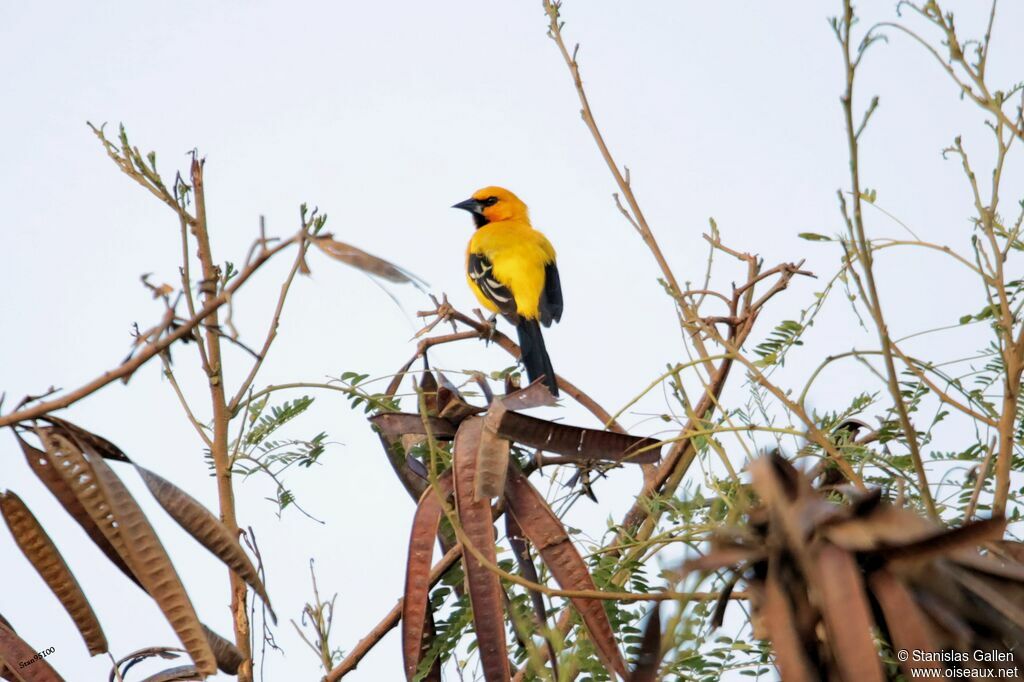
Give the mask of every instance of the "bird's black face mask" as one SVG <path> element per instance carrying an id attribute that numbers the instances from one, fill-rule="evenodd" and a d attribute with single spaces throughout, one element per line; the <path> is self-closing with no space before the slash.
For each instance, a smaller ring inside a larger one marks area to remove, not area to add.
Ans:
<path id="1" fill-rule="evenodd" d="M 497 201 L 497 197 L 488 197 L 487 199 L 479 200 L 471 198 L 458 203 L 451 207 L 464 210 L 471 212 L 476 228 L 480 228 L 489 223 L 489 219 L 485 216 L 483 211 L 485 207 L 493 206 Z"/>

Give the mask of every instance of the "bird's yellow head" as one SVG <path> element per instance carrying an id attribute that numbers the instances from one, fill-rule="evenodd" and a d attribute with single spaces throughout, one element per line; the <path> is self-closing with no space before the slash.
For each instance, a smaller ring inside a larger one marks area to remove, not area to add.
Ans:
<path id="1" fill-rule="evenodd" d="M 471 213 L 475 223 L 478 228 L 490 223 L 514 220 L 528 221 L 528 211 L 526 205 L 513 193 L 503 188 L 495 186 L 490 186 L 481 189 L 474 193 L 470 199 L 457 203 L 452 207 L 465 210 Z"/>

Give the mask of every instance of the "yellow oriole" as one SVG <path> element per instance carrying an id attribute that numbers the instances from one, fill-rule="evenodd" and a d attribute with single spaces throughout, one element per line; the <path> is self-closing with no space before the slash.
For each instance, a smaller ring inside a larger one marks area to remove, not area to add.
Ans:
<path id="1" fill-rule="evenodd" d="M 470 212 L 477 228 L 468 245 L 466 267 L 469 286 L 483 306 L 494 313 L 499 313 L 516 326 L 521 350 L 521 359 L 531 382 L 543 376 L 545 384 L 554 396 L 558 395 L 556 377 L 542 337 L 541 324 L 546 327 L 560 320 L 564 306 L 554 248 L 543 234 L 531 226 L 526 205 L 513 193 L 503 188 L 491 186 L 475 192 L 472 197 L 453 206 Z"/>

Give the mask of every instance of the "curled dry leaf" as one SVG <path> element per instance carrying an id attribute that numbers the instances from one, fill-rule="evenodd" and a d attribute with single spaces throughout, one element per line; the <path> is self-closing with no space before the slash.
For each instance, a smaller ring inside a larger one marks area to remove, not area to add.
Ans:
<path id="1" fill-rule="evenodd" d="M 444 407 L 440 413 L 440 417 L 454 423 L 459 423 L 466 418 L 472 416 L 480 414 L 486 411 L 486 408 L 470 404 L 459 396 L 453 396 L 447 400 Z M 444 390 L 442 387 L 439 391 L 439 395 L 444 395 Z"/>
<path id="2" fill-rule="evenodd" d="M 452 491 L 452 476 L 448 474 L 439 480 L 440 491 L 429 487 L 421 496 L 413 521 L 409 544 L 401 622 L 403 661 L 407 680 L 412 680 L 419 666 L 425 649 L 429 647 L 427 622 L 429 605 L 430 575 L 440 521 L 443 512 L 441 496 L 447 497 Z"/>
<path id="3" fill-rule="evenodd" d="M 468 549 L 463 552 L 465 569 L 482 668 L 486 682 L 507 682 L 511 675 L 509 666 L 503 616 L 503 594 L 498 577 Z M 489 564 L 496 564 L 495 536 L 492 512 L 489 502 L 475 499 L 474 490 L 477 457 L 482 429 L 482 418 L 472 417 L 462 423 L 455 438 L 454 449 L 454 489 L 459 520 L 468 542 L 474 546 Z"/>
<path id="4" fill-rule="evenodd" d="M 153 646 L 143 648 L 132 652 L 115 661 L 108 678 L 108 682 L 113 682 L 124 679 L 131 668 L 151 658 L 160 658 L 166 660 L 174 660 L 179 658 L 181 653 L 187 653 L 182 649 L 174 647 Z"/>
<path id="5" fill-rule="evenodd" d="M 815 565 L 817 570 L 814 579 L 821 597 L 820 606 L 837 666 L 843 679 L 871 682 L 882 682 L 884 676 L 872 637 L 872 615 L 859 571 L 852 553 L 825 542 L 817 551 Z"/>
<path id="6" fill-rule="evenodd" d="M 739 579 L 738 572 L 725 582 L 722 587 L 714 608 L 710 622 L 712 628 L 719 628 L 724 624 L 725 613 L 733 592 Z"/>
<path id="7" fill-rule="evenodd" d="M 36 432 L 44 446 L 48 463 L 52 471 L 56 473 L 89 516 L 94 525 L 102 532 L 106 541 L 123 561 L 134 580 L 139 578 L 130 564 L 123 538 L 119 532 L 107 498 L 103 490 L 99 487 L 93 467 L 80 448 L 61 431 L 53 428 L 37 428 Z"/>
<path id="8" fill-rule="evenodd" d="M 979 545 L 989 541 L 999 540 L 1005 532 L 1006 520 L 1001 518 L 992 518 L 970 522 L 958 528 L 937 531 L 922 539 L 893 547 L 880 548 L 880 554 L 890 561 L 911 562 L 920 562 L 930 560 L 948 554 L 956 554 L 960 550 L 965 549 L 969 552 Z M 1024 579 L 1024 573 L 1018 572 L 1017 579 Z"/>
<path id="9" fill-rule="evenodd" d="M 630 682 L 656 682 L 661 658 L 661 637 L 660 602 L 655 602 L 645 626 L 637 662 L 630 677 Z"/>
<path id="10" fill-rule="evenodd" d="M 989 544 L 993 552 L 1011 562 L 1020 565 L 1024 565 L 1024 543 L 1007 540 L 1000 540 Z"/>
<path id="11" fill-rule="evenodd" d="M 427 417 L 436 417 L 439 411 L 438 402 L 438 383 L 431 371 L 424 371 L 417 389 L 422 393 L 423 407 Z"/>
<path id="12" fill-rule="evenodd" d="M 219 669 L 222 671 L 231 675 L 235 675 L 244 660 L 244 658 L 238 648 L 231 642 L 209 628 L 204 624 L 200 624 L 214 654 Z"/>
<path id="13" fill-rule="evenodd" d="M 39 479 L 54 496 L 65 510 L 82 528 L 94 543 L 114 565 L 131 580 L 141 587 L 140 583 L 78 498 L 71 488 L 57 472 L 46 453 L 32 446 L 16 433 L 17 438 L 29 466 Z"/>
<path id="14" fill-rule="evenodd" d="M 507 410 L 518 410 L 529 409 L 544 406 L 552 406 L 558 403 L 545 384 L 543 379 L 538 379 L 524 388 L 515 390 L 499 398 Z"/>
<path id="15" fill-rule="evenodd" d="M 878 603 L 892 638 L 892 645 L 896 650 L 917 651 L 938 651 L 937 640 L 933 627 L 925 614 L 914 600 L 909 590 L 887 570 L 875 571 L 869 578 L 870 588 Z M 898 661 L 903 673 L 908 680 L 921 675 L 915 669 L 927 668 L 937 670 L 934 674 L 938 679 L 945 667 L 938 661 Z"/>
<path id="16" fill-rule="evenodd" d="M 525 579 L 538 584 L 540 579 L 534 563 L 530 553 L 528 541 L 512 514 L 505 514 L 506 534 L 521 574 Z M 542 594 L 538 590 L 528 589 L 538 628 L 544 631 L 547 626 L 547 613 Z M 545 636 L 548 652 L 548 660 L 552 667 L 552 675 L 555 680 L 559 680 L 557 661 L 557 654 L 551 634 L 547 632 Z M 545 386 L 544 392 L 551 395 Z"/>
<path id="17" fill-rule="evenodd" d="M 497 428 L 506 409 L 502 401 L 494 401 L 483 419 L 474 484 L 474 495 L 477 500 L 489 500 L 490 498 L 503 496 L 510 453 L 510 442 L 498 435 Z"/>
<path id="18" fill-rule="evenodd" d="M 465 401 L 455 385 L 451 383 L 443 373 L 438 372 L 438 385 L 436 389 L 436 395 L 437 401 L 436 406 L 439 413 L 445 409 L 452 400 Z"/>
<path id="19" fill-rule="evenodd" d="M 211 675 L 216 671 L 215 659 L 190 601 L 161 543 L 128 491 L 102 458 L 88 459 L 77 445 L 57 429 L 37 429 L 50 462 L 145 589 L 156 601 L 200 670 Z"/>
<path id="20" fill-rule="evenodd" d="M 107 641 L 99 622 L 80 586 L 58 550 L 46 532 L 29 509 L 15 493 L 9 491 L 0 495 L 0 511 L 18 546 L 71 617 L 84 640 L 91 656 L 107 652 Z"/>
<path id="21" fill-rule="evenodd" d="M 145 678 L 142 682 L 181 682 L 199 680 L 205 679 L 203 675 L 194 665 L 186 665 L 184 666 L 179 666 L 161 671 Z"/>
<path id="22" fill-rule="evenodd" d="M 506 500 L 508 509 L 526 536 L 537 549 L 552 575 L 564 590 L 596 590 L 595 585 L 580 554 L 573 545 L 563 525 L 543 498 L 529 482 L 517 466 L 512 465 L 509 470 L 506 488 Z M 607 615 L 600 600 L 581 598 L 571 598 L 571 602 L 581 616 L 601 661 L 608 669 L 626 678 L 627 672 Z"/>
<path id="23" fill-rule="evenodd" d="M 406 468 L 414 475 L 424 481 L 428 481 L 429 477 L 429 473 L 424 463 L 409 453 L 413 448 L 426 441 L 426 437 L 421 435 L 403 434 L 400 444 L 403 450 L 406 454 L 405 459 Z"/>
<path id="24" fill-rule="evenodd" d="M 965 570 L 959 566 L 953 565 L 950 571 L 963 588 L 975 599 L 986 604 L 986 607 L 999 616 L 1019 633 L 1024 629 L 1024 601 L 1021 594 L 1024 590 L 1019 583 L 1015 585 L 1006 581 L 996 581 L 990 580 L 974 572 Z"/>
<path id="25" fill-rule="evenodd" d="M 421 415 L 409 413 L 380 413 L 369 418 L 370 423 L 378 429 L 382 435 L 391 440 L 398 440 L 404 435 L 427 435 L 427 428 Z M 435 417 L 428 417 L 426 421 L 434 438 L 440 440 L 450 440 L 455 436 L 456 427 L 448 420 Z"/>
<path id="26" fill-rule="evenodd" d="M 146 590 L 97 523 L 83 505 L 72 489 L 57 472 L 46 453 L 32 446 L 16 433 L 19 444 L 30 467 L 40 480 L 54 496 L 69 515 L 79 524 L 94 543 L 121 572 L 144 591 Z M 204 625 L 203 629 L 217 657 L 218 665 L 222 671 L 231 674 L 235 673 L 242 659 L 241 654 L 234 645 Z"/>
<path id="27" fill-rule="evenodd" d="M 503 415 L 497 429 L 499 435 L 516 443 L 559 454 L 576 461 L 599 460 L 641 464 L 656 463 L 660 458 L 661 442 L 654 439 L 613 432 L 590 429 L 551 422 L 507 410 Z"/>
<path id="28" fill-rule="evenodd" d="M 0 626 L 0 677 L 11 682 L 64 682 L 63 678 L 56 672 L 45 658 L 36 659 L 32 664 L 23 668 L 18 666 L 18 662 L 32 659 L 39 650 L 32 647 L 18 636 L 12 627 L 7 624 Z"/>
<path id="29" fill-rule="evenodd" d="M 1004 562 L 992 553 L 991 547 L 992 543 L 985 543 L 987 554 L 969 553 L 964 550 L 951 552 L 951 556 L 955 559 L 955 567 L 969 570 L 984 578 L 1001 578 L 1007 583 L 1007 587 L 1013 589 L 1015 593 L 1020 589 L 1024 589 L 1024 566 L 1016 561 Z M 893 561 L 890 565 L 894 567 L 899 566 L 907 562 Z M 1018 600 L 1019 605 L 1024 606 L 1024 600 Z"/>
<path id="30" fill-rule="evenodd" d="M 74 440 L 85 452 L 94 452 L 105 459 L 127 462 L 131 461 L 125 453 L 117 446 L 108 440 L 69 421 L 46 415 L 44 419 L 63 431 L 65 436 Z"/>
<path id="31" fill-rule="evenodd" d="M 313 244 L 330 257 L 367 273 L 398 284 L 410 283 L 417 287 L 422 289 L 425 283 L 413 274 L 385 260 L 370 254 L 349 244 L 335 240 L 332 234 L 323 234 L 313 238 Z"/>
<path id="32" fill-rule="evenodd" d="M 781 676 L 787 680 L 847 679 L 882 680 L 885 673 L 874 639 L 889 642 L 894 649 L 933 651 L 984 651 L 999 654 L 986 661 L 969 661 L 968 665 L 1003 675 L 1024 662 L 1015 645 L 1024 630 L 1024 567 L 998 549 L 1005 522 L 997 517 L 948 530 L 908 509 L 893 504 L 877 493 L 846 495 L 843 504 L 828 499 L 837 489 L 815 489 L 806 476 L 775 452 L 750 464 L 757 505 L 747 511 L 747 523 L 716 533 L 708 558 L 688 564 L 687 568 L 719 570 L 731 557 L 737 560 L 729 586 L 742 579 L 749 590 L 756 637 L 770 640 Z M 932 667 L 928 661 L 913 661 L 914 667 Z"/>
<path id="33" fill-rule="evenodd" d="M 421 678 L 421 682 L 443 682 L 442 663 L 442 656 L 436 656 L 430 668 Z M 424 646 L 424 651 L 432 643 L 437 635 L 436 625 L 432 611 L 428 611 L 426 615 L 426 622 L 423 640 Z"/>
<path id="34" fill-rule="evenodd" d="M 250 585 L 265 603 L 275 624 L 277 620 L 264 586 L 255 568 L 237 540 L 225 526 L 208 510 L 190 495 L 165 479 L 143 467 L 135 465 L 136 469 L 154 497 L 165 511 L 194 538 Z"/>
<path id="35" fill-rule="evenodd" d="M 758 613 L 758 617 L 771 640 L 775 656 L 775 663 L 781 678 L 789 682 L 813 682 L 819 678 L 806 656 L 792 608 L 774 572 L 770 572 L 765 582 L 762 601 Z"/>
<path id="36" fill-rule="evenodd" d="M 457 424 L 467 417 L 485 412 L 487 408 L 474 405 L 466 401 L 464 397 L 458 389 L 442 372 L 438 371 L 437 374 L 439 385 L 437 389 L 439 416 Z"/>
<path id="37" fill-rule="evenodd" d="M 158 475 L 138 465 L 134 465 L 155 498 L 165 511 L 198 541 L 233 570 L 251 586 L 266 604 L 275 623 L 276 617 L 256 570 L 238 542 L 211 512 L 184 491 Z M 75 441 L 85 452 L 114 460 L 132 463 L 126 454 L 109 440 L 67 421 L 53 417 L 46 417 L 68 437 Z"/>
<path id="38" fill-rule="evenodd" d="M 506 395 L 510 395 L 522 389 L 521 384 L 520 375 L 516 373 L 510 373 L 505 376 L 504 383 L 504 391 Z"/>
<path id="39" fill-rule="evenodd" d="M 107 500 L 127 553 L 127 562 L 162 611 L 200 671 L 208 675 L 217 672 L 216 660 L 202 625 L 198 619 L 193 606 L 160 540 L 125 486 L 104 461 L 100 459 L 92 462 L 97 484 Z"/>
<path id="40" fill-rule="evenodd" d="M 484 398 L 488 405 L 494 400 L 494 394 L 486 375 L 478 371 L 472 371 L 470 375 L 474 383 L 476 383 L 480 388 Z"/>

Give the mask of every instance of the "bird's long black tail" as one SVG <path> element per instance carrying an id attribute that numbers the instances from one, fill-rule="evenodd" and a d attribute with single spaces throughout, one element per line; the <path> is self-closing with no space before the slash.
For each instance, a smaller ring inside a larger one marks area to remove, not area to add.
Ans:
<path id="1" fill-rule="evenodd" d="M 522 352 L 522 361 L 525 367 L 529 380 L 533 382 L 543 375 L 545 384 L 555 397 L 559 395 L 554 371 L 546 349 L 539 321 L 534 319 L 521 318 L 517 326 L 519 342 Z"/>

